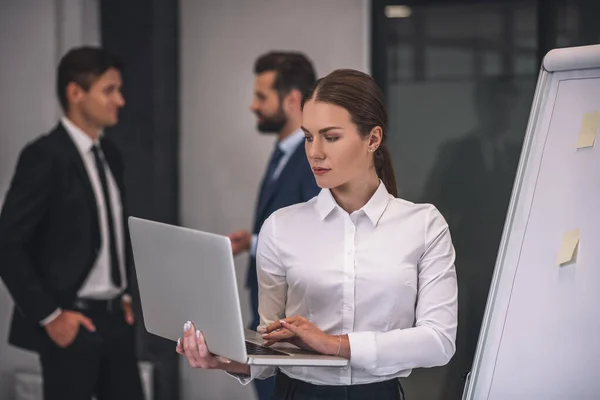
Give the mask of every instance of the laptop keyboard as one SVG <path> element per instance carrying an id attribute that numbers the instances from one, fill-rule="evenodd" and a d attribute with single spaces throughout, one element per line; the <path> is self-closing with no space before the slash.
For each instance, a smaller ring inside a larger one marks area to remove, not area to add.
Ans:
<path id="1" fill-rule="evenodd" d="M 269 347 L 258 345 L 254 343 L 246 341 L 246 351 L 248 355 L 282 356 L 290 356 L 290 355 L 280 351 L 269 348 Z"/>

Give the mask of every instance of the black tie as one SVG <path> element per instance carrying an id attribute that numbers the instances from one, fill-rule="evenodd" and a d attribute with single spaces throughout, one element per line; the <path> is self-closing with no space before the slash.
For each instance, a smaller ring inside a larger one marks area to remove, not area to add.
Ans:
<path id="1" fill-rule="evenodd" d="M 115 229 L 114 224 L 112 208 L 108 187 L 107 179 L 104 164 L 100 156 L 98 148 L 94 144 L 92 150 L 95 160 L 96 166 L 101 184 L 104 198 L 105 208 L 108 225 L 108 235 L 110 254 L 111 275 L 112 281 L 117 288 L 120 288 L 122 282 L 116 243 Z"/>
<path id="2" fill-rule="evenodd" d="M 277 168 L 280 162 L 284 155 L 284 152 L 280 149 L 279 145 L 276 145 L 275 149 L 272 155 L 268 166 L 266 178 L 267 182 L 270 182 L 274 180 L 274 175 Z"/>
<path id="3" fill-rule="evenodd" d="M 284 155 L 284 153 L 277 144 L 271 156 L 267 169 L 266 173 L 263 179 L 259 195 L 259 200 L 257 206 L 257 216 L 260 211 L 269 197 L 270 190 L 272 189 L 273 185 L 276 181 L 274 175 L 275 172 L 280 162 Z"/>

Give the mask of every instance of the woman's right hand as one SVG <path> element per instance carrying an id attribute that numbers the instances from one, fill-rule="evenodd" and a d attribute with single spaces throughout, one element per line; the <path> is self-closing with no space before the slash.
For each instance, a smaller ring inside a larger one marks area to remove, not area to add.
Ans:
<path id="1" fill-rule="evenodd" d="M 184 326 L 184 336 L 178 340 L 176 349 L 177 353 L 186 356 L 191 367 L 195 368 L 210 369 L 225 369 L 232 361 L 222 357 L 213 355 L 209 351 L 204 336 L 201 331 L 197 330 L 192 322 L 188 321 Z"/>

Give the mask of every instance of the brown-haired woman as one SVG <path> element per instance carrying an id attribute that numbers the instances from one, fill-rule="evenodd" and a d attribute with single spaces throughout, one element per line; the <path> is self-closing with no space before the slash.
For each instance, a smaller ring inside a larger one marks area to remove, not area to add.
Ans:
<path id="1" fill-rule="evenodd" d="M 397 378 L 408 376 L 413 368 L 445 365 L 454 354 L 457 323 L 457 285 L 454 264 L 455 254 L 447 224 L 436 208 L 427 204 L 416 204 L 396 198 L 397 190 L 389 153 L 385 144 L 387 117 L 381 92 L 371 76 L 355 70 L 337 70 L 316 82 L 315 89 L 306 94 L 303 104 L 303 128 L 306 139 L 306 154 L 322 192 L 308 202 L 278 210 L 264 223 L 259 238 L 258 254 L 259 312 L 266 331 L 264 337 L 268 345 L 283 340 L 323 354 L 342 356 L 351 361 L 348 368 L 316 367 L 252 367 L 211 356 L 201 335 L 195 335 L 193 326 L 185 332 L 177 351 L 187 356 L 193 367 L 223 369 L 238 376 L 242 383 L 278 374 L 273 399 L 315 400 L 320 399 L 402 399 L 401 388 Z"/>

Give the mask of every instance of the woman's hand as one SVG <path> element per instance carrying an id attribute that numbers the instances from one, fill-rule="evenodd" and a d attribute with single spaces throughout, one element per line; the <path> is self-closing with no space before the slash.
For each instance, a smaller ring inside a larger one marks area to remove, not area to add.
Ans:
<path id="1" fill-rule="evenodd" d="M 337 355 L 341 344 L 342 338 L 339 336 L 329 335 L 318 328 L 305 318 L 300 316 L 294 316 L 276 322 L 270 325 L 266 329 L 267 334 L 262 336 L 266 341 L 265 345 L 269 346 L 277 342 L 289 342 L 301 348 L 323 354 L 328 355 Z"/>
<path id="2" fill-rule="evenodd" d="M 195 329 L 194 324 L 188 321 L 184 326 L 184 338 L 178 340 L 176 349 L 177 353 L 186 356 L 191 367 L 195 368 L 210 369 L 227 369 L 227 367 L 232 361 L 220 356 L 215 356 L 209 352 L 204 336 L 201 331 Z"/>

